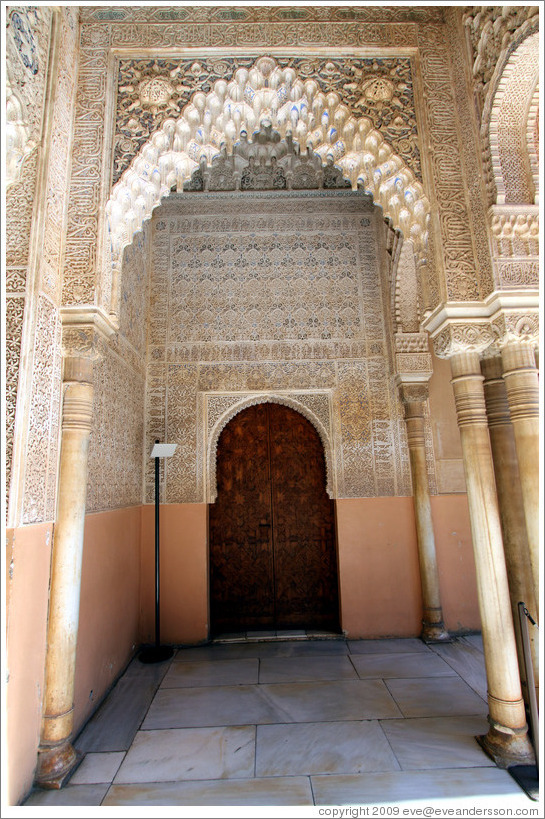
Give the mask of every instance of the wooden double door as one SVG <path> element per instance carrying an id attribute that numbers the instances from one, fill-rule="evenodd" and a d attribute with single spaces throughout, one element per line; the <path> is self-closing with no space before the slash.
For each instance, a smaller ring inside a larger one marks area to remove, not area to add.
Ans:
<path id="1" fill-rule="evenodd" d="M 219 439 L 217 465 L 218 494 L 209 514 L 211 628 L 212 634 L 269 629 L 312 629 L 339 630 L 338 581 L 334 505 L 326 492 L 325 462 L 322 443 L 314 426 L 298 412 L 277 403 L 263 403 L 243 410 L 226 426 Z"/>

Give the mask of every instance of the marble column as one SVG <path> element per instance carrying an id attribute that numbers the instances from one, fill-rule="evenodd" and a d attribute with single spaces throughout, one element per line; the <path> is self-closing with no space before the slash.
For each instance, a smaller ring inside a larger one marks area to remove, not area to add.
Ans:
<path id="1" fill-rule="evenodd" d="M 426 642 L 449 641 L 450 637 L 444 625 L 440 594 L 439 581 L 426 460 L 425 443 L 425 433 L 424 404 L 427 397 L 427 383 L 403 384 L 401 390 L 407 433 L 412 482 L 423 605 L 423 614 L 421 638 Z"/>
<path id="2" fill-rule="evenodd" d="M 44 701 L 41 738 L 38 754 L 36 785 L 47 788 L 60 788 L 79 761 L 72 743 L 76 646 L 78 629 L 81 573 L 87 480 L 88 445 L 91 428 L 93 392 L 92 379 L 92 361 L 87 358 L 65 358 L 64 369 L 61 445 L 58 487 L 58 505 L 53 542 Z"/>
<path id="3" fill-rule="evenodd" d="M 533 577 L 535 604 L 539 605 L 539 506 L 540 498 L 539 475 L 539 389 L 534 348 L 532 344 L 523 342 L 513 342 L 504 346 L 501 352 L 503 367 L 503 376 L 506 386 L 510 415 L 513 426 L 522 493 L 522 498 Z"/>
<path id="4" fill-rule="evenodd" d="M 452 382 L 462 449 L 475 561 L 485 660 L 488 685 L 489 729 L 487 734 L 479 738 L 479 742 L 501 768 L 514 764 L 531 764 L 535 759 L 529 736 L 519 674 L 517 652 L 504 553 L 500 519 L 489 435 L 479 354 L 475 352 L 457 352 L 451 358 Z"/>
<path id="5" fill-rule="evenodd" d="M 525 702 L 529 708 L 528 684 L 533 684 L 539 689 L 538 631 L 530 625 L 530 642 L 534 672 L 534 680 L 527 683 L 518 610 L 518 603 L 522 601 L 537 618 L 537 612 L 524 513 L 514 433 L 510 415 L 505 382 L 502 376 L 502 363 L 500 355 L 484 359 L 480 364 L 484 379 L 484 391 L 503 538 L 504 550 L 519 663 L 519 669 Z"/>

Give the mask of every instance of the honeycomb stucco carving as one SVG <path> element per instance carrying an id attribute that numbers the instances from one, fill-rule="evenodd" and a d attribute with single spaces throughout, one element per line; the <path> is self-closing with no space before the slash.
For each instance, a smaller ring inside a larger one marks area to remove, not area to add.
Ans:
<path id="1" fill-rule="evenodd" d="M 273 60 L 262 56 L 250 69 L 238 68 L 231 83 L 218 79 L 209 92 L 195 92 L 176 120 L 171 117 L 164 119 L 159 129 L 150 136 L 114 187 L 107 208 L 115 280 L 119 254 L 130 241 L 133 234 L 172 187 L 182 191 L 201 161 L 212 167 L 209 173 L 214 173 L 214 161 L 223 149 L 228 152 L 267 115 L 283 139 L 289 133 L 304 151 L 308 143 L 323 162 L 334 162 L 355 187 L 360 185 L 381 204 L 385 212 L 410 239 L 420 265 L 425 264 L 428 233 L 429 207 L 421 185 L 402 157 L 395 154 L 383 135 L 388 118 L 383 111 L 380 133 L 367 116 L 355 120 L 344 100 L 351 95 L 347 88 L 355 83 L 344 83 L 344 98 L 336 92 L 322 93 L 314 77 L 304 82 L 291 67 L 282 68 Z M 134 90 L 138 86 L 134 83 L 127 86 Z M 252 139 L 259 141 L 259 134 Z"/>

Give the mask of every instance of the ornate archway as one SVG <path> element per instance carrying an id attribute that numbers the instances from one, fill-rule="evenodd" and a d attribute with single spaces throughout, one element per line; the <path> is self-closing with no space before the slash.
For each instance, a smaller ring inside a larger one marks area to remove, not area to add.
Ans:
<path id="1" fill-rule="evenodd" d="M 234 417 L 248 407 L 263 403 L 277 403 L 288 407 L 296 411 L 310 422 L 316 430 L 322 443 L 324 453 L 326 477 L 326 491 L 330 498 L 334 498 L 336 484 L 333 467 L 334 460 L 330 435 L 321 421 L 311 410 L 295 398 L 289 395 L 273 393 L 262 393 L 243 397 L 240 401 L 236 401 L 224 412 L 210 431 L 207 444 L 206 457 L 207 463 L 206 498 L 208 503 L 214 503 L 217 497 L 217 457 L 218 441 L 223 430 Z"/>
<path id="2" fill-rule="evenodd" d="M 237 413 L 222 430 L 218 455 L 218 499 L 209 509 L 210 622 L 212 634 L 265 629 L 317 629 L 336 631 L 339 627 L 339 598 L 334 504 L 325 491 L 325 466 L 322 442 L 313 424 L 296 411 L 278 402 L 256 402 Z"/>
<path id="3" fill-rule="evenodd" d="M 428 231 L 430 206 L 422 185 L 407 162 L 384 137 L 368 116 L 354 116 L 366 101 L 373 100 L 386 105 L 398 91 L 394 82 L 387 78 L 354 76 L 359 81 L 343 85 L 353 94 L 352 85 L 362 97 L 349 108 L 339 90 L 324 92 L 312 76 L 300 77 L 292 66 L 282 67 L 271 57 L 261 57 L 250 67 L 237 69 L 231 82 L 219 78 L 208 92 L 197 91 L 177 118 L 167 117 L 139 150 L 112 189 L 106 210 L 110 249 L 104 276 L 103 297 L 112 313 L 117 313 L 123 250 L 163 198 L 174 188 L 181 191 L 202 163 L 209 168 L 223 156 L 231 156 L 235 145 L 245 141 L 255 144 L 262 129 L 272 126 L 282 140 L 292 141 L 301 155 L 310 150 L 326 167 L 335 164 L 354 189 L 359 188 L 369 194 L 411 245 L 419 268 L 427 264 Z M 140 95 L 145 94 L 148 105 L 168 107 L 173 85 L 163 76 L 140 79 Z M 406 124 L 393 118 L 388 136 L 399 131 L 401 145 L 407 130 Z"/>

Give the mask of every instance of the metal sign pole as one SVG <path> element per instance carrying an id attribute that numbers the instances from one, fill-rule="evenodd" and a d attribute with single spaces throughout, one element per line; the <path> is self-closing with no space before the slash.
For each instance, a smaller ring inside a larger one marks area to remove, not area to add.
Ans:
<path id="1" fill-rule="evenodd" d="M 529 697 L 530 715 L 531 729 L 537 765 L 539 769 L 539 721 L 537 700 L 534 682 L 534 674 L 527 618 L 535 625 L 535 621 L 531 617 L 524 603 L 519 601 L 518 606 L 523 648 L 524 661 L 526 670 L 527 686 Z"/>
<path id="2" fill-rule="evenodd" d="M 140 661 L 144 663 L 152 663 L 164 661 L 172 657 L 174 650 L 169 646 L 161 646 L 160 641 L 160 554 L 159 545 L 160 541 L 159 532 L 159 504 L 160 500 L 159 461 L 160 457 L 168 457 L 174 454 L 177 445 L 163 444 L 156 440 L 150 457 L 154 457 L 155 465 L 155 645 L 142 650 L 139 656 Z"/>

